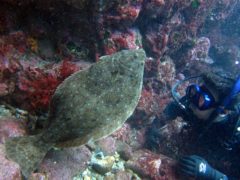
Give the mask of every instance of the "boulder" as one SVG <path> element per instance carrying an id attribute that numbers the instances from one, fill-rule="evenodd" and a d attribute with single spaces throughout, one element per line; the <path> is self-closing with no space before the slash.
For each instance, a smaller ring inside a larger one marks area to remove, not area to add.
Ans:
<path id="1" fill-rule="evenodd" d="M 126 162 L 125 167 L 129 169 L 130 169 L 144 178 L 156 179 L 161 180 L 169 179 L 174 180 L 179 178 L 175 172 L 176 161 L 172 159 L 161 154 L 156 154 L 148 150 L 139 150 L 135 152 L 134 151 L 132 158 Z"/>
<path id="2" fill-rule="evenodd" d="M 22 180 L 22 178 L 20 168 L 18 164 L 14 162 L 7 159 L 6 156 L 5 149 L 4 145 L 0 144 L 0 179 L 5 180 Z"/>
<path id="3" fill-rule="evenodd" d="M 10 118 L 0 118 L 0 143 L 4 143 L 8 137 L 14 137 L 23 136 L 27 134 L 27 130 L 23 122 L 19 119 L 12 118 L 8 117 Z"/>

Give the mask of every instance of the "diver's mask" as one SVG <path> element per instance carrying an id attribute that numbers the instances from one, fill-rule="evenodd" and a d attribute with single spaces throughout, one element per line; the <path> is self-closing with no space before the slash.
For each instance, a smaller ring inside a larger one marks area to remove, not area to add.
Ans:
<path id="1" fill-rule="evenodd" d="M 189 111 L 189 105 L 192 104 L 197 108 L 202 111 L 203 110 L 205 110 L 219 106 L 214 97 L 211 93 L 206 87 L 205 85 L 201 85 L 199 84 L 203 84 L 202 81 L 201 76 L 197 76 L 195 77 L 191 77 L 181 81 L 177 82 L 173 87 L 171 91 L 172 92 L 172 96 L 176 102 L 180 107 L 182 109 L 185 111 Z M 177 90 L 179 87 L 180 86 L 184 84 L 185 83 L 191 84 L 187 86 L 185 94 L 182 98 L 177 91 Z"/>
<path id="2" fill-rule="evenodd" d="M 206 110 L 212 108 L 214 108 L 218 106 L 218 104 L 215 99 L 214 97 L 208 89 L 203 85 L 200 86 L 196 84 L 192 84 L 188 86 L 186 90 L 186 98 L 189 103 L 191 103 L 200 110 Z"/>
<path id="3" fill-rule="evenodd" d="M 194 104 L 199 110 L 206 110 L 215 107 L 219 107 L 218 109 L 219 113 L 222 113 L 225 108 L 226 110 L 231 103 L 234 98 L 239 94 L 240 90 L 240 75 L 239 75 L 230 92 L 224 99 L 221 103 L 216 102 L 215 98 L 214 97 L 211 93 L 204 85 L 200 85 L 200 84 L 204 84 L 202 79 L 201 76 L 196 76 L 187 78 L 178 82 L 173 86 L 171 91 L 172 95 L 173 98 L 180 107 L 181 109 L 186 110 L 187 110 L 190 103 Z M 186 83 L 190 84 L 187 88 L 185 96 L 181 97 L 177 91 L 177 90 L 181 85 L 182 87 L 184 83 Z M 190 82 L 193 81 L 193 83 Z"/>

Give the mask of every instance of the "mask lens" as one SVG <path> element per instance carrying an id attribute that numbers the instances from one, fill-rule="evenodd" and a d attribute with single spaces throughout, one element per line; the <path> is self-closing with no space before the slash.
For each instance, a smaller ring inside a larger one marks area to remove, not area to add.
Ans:
<path id="1" fill-rule="evenodd" d="M 191 103 L 195 105 L 199 110 L 206 110 L 214 106 L 215 102 L 214 98 L 210 92 L 205 88 L 203 86 L 203 88 L 197 85 L 191 85 L 187 88 L 186 95 Z"/>
<path id="2" fill-rule="evenodd" d="M 206 102 L 204 96 L 205 95 L 200 95 L 198 101 L 198 106 L 200 109 L 206 107 L 204 106 Z"/>
<path id="3" fill-rule="evenodd" d="M 204 93 L 199 96 L 198 107 L 200 110 L 206 110 L 210 108 L 214 107 L 215 103 L 215 101 L 212 95 L 210 94 Z"/>
<path id="4" fill-rule="evenodd" d="M 200 89 L 199 86 L 195 85 L 191 85 L 187 88 L 186 95 L 189 96 L 187 97 L 191 99 L 197 96 Z"/>

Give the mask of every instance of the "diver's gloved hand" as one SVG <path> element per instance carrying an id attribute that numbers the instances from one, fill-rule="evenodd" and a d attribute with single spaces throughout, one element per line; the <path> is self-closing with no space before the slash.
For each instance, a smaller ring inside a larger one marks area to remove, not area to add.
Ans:
<path id="1" fill-rule="evenodd" d="M 189 176 L 202 180 L 202 179 L 209 180 L 226 180 L 228 179 L 227 176 L 211 167 L 207 162 L 207 161 L 200 157 L 195 155 L 190 155 L 192 156 L 186 156 L 180 159 L 179 163 L 180 167 L 180 171 L 185 175 Z"/>

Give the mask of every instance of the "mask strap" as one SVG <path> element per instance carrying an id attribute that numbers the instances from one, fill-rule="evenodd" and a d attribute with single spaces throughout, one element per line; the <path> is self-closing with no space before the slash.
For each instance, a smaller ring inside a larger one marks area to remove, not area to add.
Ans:
<path id="1" fill-rule="evenodd" d="M 232 103 L 231 102 L 236 95 L 240 92 L 240 75 L 239 75 L 232 89 L 231 90 L 230 94 L 225 98 L 221 106 L 222 106 L 222 110 L 223 110 L 228 106 Z"/>

